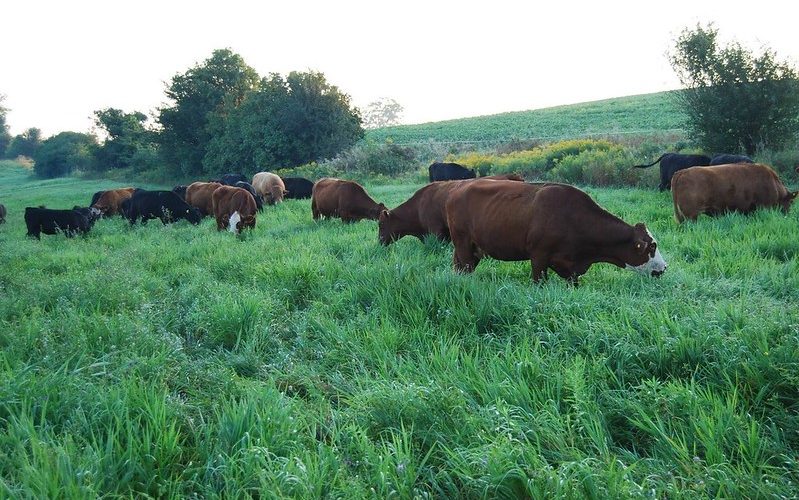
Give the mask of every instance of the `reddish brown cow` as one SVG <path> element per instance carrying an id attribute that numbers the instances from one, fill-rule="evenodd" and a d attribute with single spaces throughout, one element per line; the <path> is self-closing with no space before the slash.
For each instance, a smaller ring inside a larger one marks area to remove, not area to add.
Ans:
<path id="1" fill-rule="evenodd" d="M 518 182 L 476 180 L 453 192 L 446 203 L 447 219 L 454 247 L 453 264 L 456 271 L 472 272 L 484 256 L 507 261 L 530 260 L 532 264 L 532 279 L 537 282 L 546 277 L 548 268 L 577 286 L 579 276 L 582 276 L 593 263 L 604 262 L 657 277 L 664 272 L 667 266 L 657 247 L 656 242 L 643 223 L 632 226 L 604 210 L 585 193 L 575 187 L 563 184 L 533 185 Z"/>
<path id="2" fill-rule="evenodd" d="M 220 186 L 213 192 L 212 197 L 213 212 L 216 219 L 217 226 L 217 230 L 220 231 L 226 228 L 232 232 L 240 233 L 244 228 L 254 229 L 256 224 L 256 218 L 257 206 L 254 198 L 246 189 L 230 186 Z"/>
<path id="3" fill-rule="evenodd" d="M 321 216 L 330 217 L 339 217 L 345 222 L 352 222 L 364 219 L 377 220 L 381 211 L 388 209 L 384 204 L 375 202 L 366 192 L 364 188 L 356 182 L 332 178 L 324 178 L 315 183 L 312 192 L 311 206 L 313 218 L 318 220 Z"/>
<path id="4" fill-rule="evenodd" d="M 135 190 L 132 186 L 131 187 L 123 188 L 105 191 L 91 207 L 100 211 L 103 216 L 112 216 L 121 213 L 121 206 L 122 202 L 132 197 Z"/>
<path id="5" fill-rule="evenodd" d="M 433 235 L 443 241 L 450 241 L 450 236 L 446 218 L 445 203 L 450 193 L 457 189 L 465 183 L 473 182 L 474 178 L 465 180 L 436 181 L 429 184 L 416 191 L 412 197 L 394 209 L 381 212 L 378 221 L 378 236 L 381 244 L 387 245 L 407 235 L 415 236 L 421 240 L 427 235 Z M 518 173 L 485 177 L 481 179 L 524 181 Z"/>
<path id="6" fill-rule="evenodd" d="M 214 214 L 212 196 L 216 189 L 224 184 L 217 182 L 195 182 L 186 187 L 185 201 L 190 205 L 198 209 L 203 217 Z"/>
<path id="7" fill-rule="evenodd" d="M 793 201 L 799 192 L 789 192 L 772 169 L 766 165 L 758 164 L 741 163 L 704 167 L 693 167 L 677 172 L 672 179 L 672 192 L 676 219 L 679 223 L 687 219 L 695 221 L 702 212 L 711 216 L 730 211 L 749 213 L 760 207 L 780 207 L 787 214 Z"/>

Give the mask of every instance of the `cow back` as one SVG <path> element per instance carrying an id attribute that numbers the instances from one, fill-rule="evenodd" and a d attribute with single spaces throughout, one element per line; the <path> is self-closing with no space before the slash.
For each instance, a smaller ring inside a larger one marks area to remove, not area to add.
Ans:
<path id="1" fill-rule="evenodd" d="M 187 187 L 186 192 L 185 201 L 190 205 L 200 211 L 203 216 L 213 214 L 213 205 L 212 196 L 215 190 L 224 184 L 216 182 L 194 182 Z"/>
<path id="2" fill-rule="evenodd" d="M 311 198 L 314 184 L 313 182 L 307 179 L 299 177 L 282 177 L 285 188 L 287 192 L 285 197 L 289 199 L 304 199 Z"/>

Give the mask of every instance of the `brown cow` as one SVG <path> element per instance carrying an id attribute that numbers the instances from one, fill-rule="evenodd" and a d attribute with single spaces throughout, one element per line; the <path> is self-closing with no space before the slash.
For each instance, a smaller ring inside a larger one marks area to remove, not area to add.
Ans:
<path id="1" fill-rule="evenodd" d="M 466 184 L 451 194 L 446 204 L 447 219 L 454 247 L 453 264 L 456 271 L 472 272 L 485 255 L 504 261 L 532 260 L 532 278 L 536 282 L 546 277 L 550 268 L 576 286 L 579 278 L 596 262 L 606 262 L 652 276 L 660 276 L 668 266 L 657 248 L 656 242 L 643 223 L 632 226 L 604 210 L 584 192 L 572 186 L 563 184 L 533 185 L 518 182 L 477 180 Z"/>
<path id="2" fill-rule="evenodd" d="M 108 190 L 102 193 L 97 200 L 91 207 L 99 210 L 104 217 L 112 216 L 117 214 L 121 214 L 121 206 L 124 201 L 131 198 L 136 190 L 135 188 L 130 187 L 111 190 Z"/>
<path id="3" fill-rule="evenodd" d="M 220 186 L 213 192 L 212 197 L 213 212 L 216 219 L 217 226 L 217 230 L 220 231 L 227 228 L 231 232 L 239 233 L 245 228 L 254 229 L 256 224 L 256 218 L 257 206 L 254 198 L 246 189 L 230 186 Z"/>
<path id="4" fill-rule="evenodd" d="M 703 213 L 712 216 L 728 211 L 737 211 L 743 213 L 749 213 L 760 207 L 780 207 L 787 214 L 793 201 L 799 192 L 789 192 L 772 169 L 766 165 L 758 164 L 741 163 L 704 167 L 693 167 L 677 172 L 672 179 L 672 191 L 676 221 L 681 222 L 686 219 L 695 220 Z"/>
<path id="5" fill-rule="evenodd" d="M 339 217 L 345 222 L 352 222 L 364 219 L 377 220 L 381 212 L 388 208 L 382 203 L 377 203 L 369 196 L 361 185 L 353 181 L 330 178 L 323 178 L 316 182 L 312 190 L 311 208 L 314 220 L 322 216 L 329 217 Z"/>
<path id="6" fill-rule="evenodd" d="M 214 214 L 212 198 L 213 193 L 223 184 L 216 182 L 195 182 L 186 187 L 185 197 L 185 201 L 190 205 L 198 209 L 203 217 Z"/>
<path id="7" fill-rule="evenodd" d="M 268 172 L 258 172 L 253 176 L 252 185 L 258 194 L 260 194 L 269 205 L 273 205 L 282 202 L 284 197 L 287 193 L 283 180 L 278 175 Z"/>
<path id="8" fill-rule="evenodd" d="M 443 241 L 451 241 L 446 219 L 445 203 L 451 192 L 468 182 L 473 182 L 474 178 L 466 180 L 436 181 L 429 184 L 416 191 L 412 197 L 394 209 L 381 212 L 378 221 L 378 236 L 381 244 L 387 245 L 407 235 L 415 236 L 421 240 L 427 235 L 433 235 Z M 508 174 L 506 175 L 489 176 L 481 179 L 524 181 L 519 174 Z"/>

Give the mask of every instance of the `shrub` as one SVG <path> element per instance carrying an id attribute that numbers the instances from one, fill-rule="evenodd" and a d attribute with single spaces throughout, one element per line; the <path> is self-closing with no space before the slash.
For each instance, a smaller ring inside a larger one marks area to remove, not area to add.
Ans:
<path id="1" fill-rule="evenodd" d="M 34 170 L 38 177 L 48 178 L 65 176 L 77 170 L 87 170 L 94 160 L 94 153 L 97 147 L 97 141 L 93 135 L 74 132 L 62 132 L 55 136 L 43 141 L 33 157 L 35 163 Z"/>
<path id="2" fill-rule="evenodd" d="M 395 177 L 409 172 L 417 168 L 416 153 L 412 148 L 398 145 L 389 140 L 384 143 L 379 143 L 372 141 L 365 141 L 360 143 L 348 150 L 341 153 L 333 159 L 321 163 L 334 171 Z"/>

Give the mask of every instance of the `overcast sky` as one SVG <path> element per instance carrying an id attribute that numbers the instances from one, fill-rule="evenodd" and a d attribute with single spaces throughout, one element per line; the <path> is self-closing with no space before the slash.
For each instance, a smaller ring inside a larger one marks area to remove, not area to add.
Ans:
<path id="1" fill-rule="evenodd" d="M 7 119 L 12 135 L 37 126 L 47 136 L 63 131 L 90 131 L 93 111 L 110 107 L 149 114 L 166 102 L 164 90 L 171 77 L 205 61 L 215 49 L 231 48 L 262 76 L 272 72 L 320 70 L 361 108 L 379 97 L 393 98 L 405 107 L 403 123 L 416 123 L 537 108 L 674 89 L 679 85 L 665 55 L 683 28 L 714 22 L 724 41 L 735 39 L 754 51 L 765 45 L 796 66 L 799 57 L 799 29 L 787 1 L 585 1 L 554 0 L 545 2 L 492 0 L 470 1 L 407 0 L 403 2 L 282 0 L 278 1 L 84 1 L 3 0 L 0 10 L 0 94 L 6 95 Z"/>

